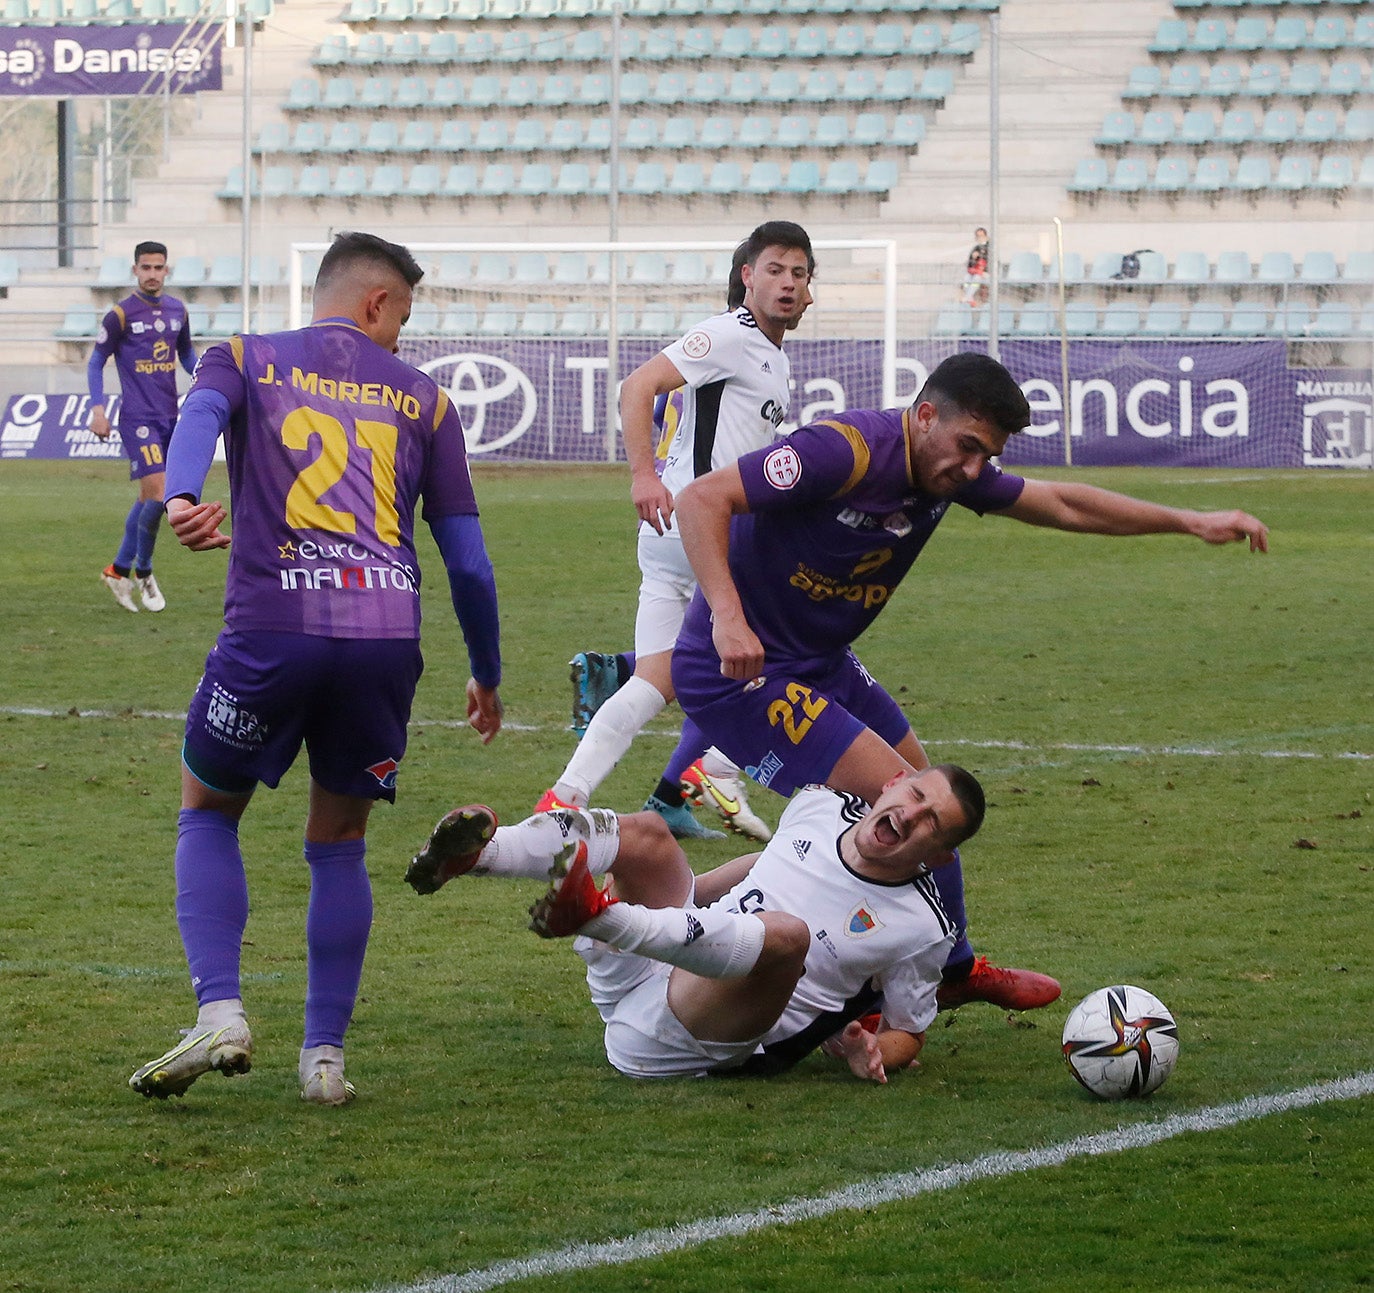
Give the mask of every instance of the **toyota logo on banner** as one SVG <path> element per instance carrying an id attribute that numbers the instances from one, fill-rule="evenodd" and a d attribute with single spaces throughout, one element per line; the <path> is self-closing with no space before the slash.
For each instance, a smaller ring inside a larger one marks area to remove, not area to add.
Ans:
<path id="1" fill-rule="evenodd" d="M 442 386 L 457 409 L 464 427 L 467 447 L 473 454 L 494 452 L 518 440 L 532 426 L 538 407 L 538 398 L 532 383 L 523 371 L 503 358 L 488 354 L 464 353 L 444 356 L 419 364 L 420 371 L 430 375 Z"/>

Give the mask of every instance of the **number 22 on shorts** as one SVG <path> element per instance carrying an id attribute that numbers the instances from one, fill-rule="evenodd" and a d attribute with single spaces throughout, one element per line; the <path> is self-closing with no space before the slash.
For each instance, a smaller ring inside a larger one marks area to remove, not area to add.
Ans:
<path id="1" fill-rule="evenodd" d="M 767 711 L 770 724 L 775 727 L 781 726 L 790 741 L 798 746 L 829 703 L 825 697 L 814 698 L 811 688 L 797 682 L 789 682 L 785 688 L 786 700 L 780 699 L 771 702 Z M 798 718 L 798 706 L 801 712 Z"/>

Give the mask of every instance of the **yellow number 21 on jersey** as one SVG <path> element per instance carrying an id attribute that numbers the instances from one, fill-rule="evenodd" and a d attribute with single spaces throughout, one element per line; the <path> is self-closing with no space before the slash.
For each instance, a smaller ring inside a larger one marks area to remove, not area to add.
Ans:
<path id="1" fill-rule="evenodd" d="M 320 499 L 339 482 L 348 466 L 351 444 L 347 430 L 339 420 L 314 408 L 296 408 L 285 418 L 281 431 L 282 444 L 291 449 L 308 452 L 312 436 L 320 438 L 320 454 L 299 471 L 286 496 L 286 524 L 293 529 L 317 529 L 335 533 L 356 534 L 357 516 L 324 504 Z M 399 544 L 400 532 L 396 501 L 396 456 L 398 433 L 396 426 L 376 421 L 358 420 L 353 424 L 357 448 L 368 451 L 373 491 L 375 530 L 380 542 L 393 547 Z"/>

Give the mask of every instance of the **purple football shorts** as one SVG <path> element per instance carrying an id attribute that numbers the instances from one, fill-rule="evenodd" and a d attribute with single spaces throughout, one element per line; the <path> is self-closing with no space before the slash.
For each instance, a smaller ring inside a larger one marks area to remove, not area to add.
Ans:
<path id="1" fill-rule="evenodd" d="M 762 785 L 788 796 L 805 784 L 824 783 L 843 754 L 866 727 L 895 747 L 911 731 L 909 721 L 891 696 L 873 679 L 852 651 L 819 660 L 766 662 L 764 676 L 747 684 L 721 676 L 719 659 L 714 653 L 685 650 L 681 642 L 674 652 L 672 664 L 673 682 L 679 704 L 714 744 Z"/>
<path id="2" fill-rule="evenodd" d="M 150 421 L 136 422 L 126 419 L 121 415 L 118 431 L 130 463 L 130 479 L 135 480 L 154 474 L 165 472 L 167 451 L 174 427 L 175 421 Z"/>
<path id="3" fill-rule="evenodd" d="M 312 778 L 326 790 L 339 795 L 394 802 L 397 773 L 406 748 L 409 712 L 423 665 L 418 641 L 411 639 L 338 639 L 288 632 L 224 630 L 211 652 L 188 712 L 183 759 L 189 771 L 210 788 L 233 794 L 247 793 L 258 781 L 275 788 L 305 743 Z"/>

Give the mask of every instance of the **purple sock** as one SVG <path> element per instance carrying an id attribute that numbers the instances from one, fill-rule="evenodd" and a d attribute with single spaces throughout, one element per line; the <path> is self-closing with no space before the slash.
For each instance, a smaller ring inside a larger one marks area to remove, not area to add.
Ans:
<path id="1" fill-rule="evenodd" d="M 142 515 L 142 500 L 136 500 L 126 518 L 123 537 L 112 564 L 118 569 L 132 569 L 135 562 L 139 537 L 139 528 Z"/>
<path id="2" fill-rule="evenodd" d="M 944 910 L 956 927 L 958 938 L 946 960 L 946 967 L 953 967 L 962 962 L 971 962 L 974 954 L 967 937 L 967 923 L 961 862 L 957 848 L 954 862 L 933 869 L 931 875 L 935 882 Z"/>
<path id="3" fill-rule="evenodd" d="M 709 744 L 703 732 L 690 718 L 684 717 L 679 742 L 665 767 L 664 780 L 675 786 L 688 767 L 704 754 Z"/>
<path id="4" fill-rule="evenodd" d="M 182 809 L 179 814 L 175 862 L 177 919 L 198 1004 L 240 997 L 240 954 L 249 911 L 247 884 L 235 820 L 213 810 Z"/>
<path id="5" fill-rule="evenodd" d="M 331 844 L 306 841 L 304 851 L 312 878 L 306 926 L 308 956 L 304 1046 L 331 1045 L 342 1046 L 357 997 L 373 912 L 372 892 L 365 864 L 366 846 L 364 839 Z"/>
<path id="6" fill-rule="evenodd" d="M 160 500 L 150 499 L 141 503 L 139 520 L 137 526 L 137 548 L 134 565 L 135 572 L 142 577 L 151 573 L 153 554 L 164 512 L 164 505 Z"/>

